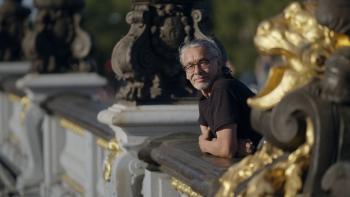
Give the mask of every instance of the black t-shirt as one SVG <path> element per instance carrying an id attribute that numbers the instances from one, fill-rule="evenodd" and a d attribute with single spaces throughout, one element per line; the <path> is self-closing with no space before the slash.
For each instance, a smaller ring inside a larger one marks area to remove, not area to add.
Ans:
<path id="1" fill-rule="evenodd" d="M 200 125 L 209 126 L 210 130 L 210 137 L 216 137 L 216 131 L 222 127 L 229 124 L 237 123 L 237 135 L 238 139 L 251 139 L 255 146 L 256 146 L 260 140 L 261 136 L 252 129 L 250 123 L 250 109 L 247 104 L 247 98 L 254 96 L 254 93 L 241 82 L 234 78 L 220 78 L 215 81 L 212 87 L 211 94 L 209 98 L 202 96 L 199 101 L 199 117 L 198 121 Z"/>

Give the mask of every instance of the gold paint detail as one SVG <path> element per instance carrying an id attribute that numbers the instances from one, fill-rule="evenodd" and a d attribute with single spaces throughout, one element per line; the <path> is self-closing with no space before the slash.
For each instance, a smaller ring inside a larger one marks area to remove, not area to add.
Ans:
<path id="1" fill-rule="evenodd" d="M 246 188 L 237 195 L 243 197 L 268 196 L 273 196 L 277 193 L 283 193 L 285 197 L 290 197 L 297 196 L 302 188 L 302 175 L 308 168 L 312 147 L 314 143 L 314 128 L 311 119 L 307 117 L 306 122 L 306 142 L 289 155 L 286 159 L 276 162 L 270 167 L 262 168 L 273 161 L 277 158 L 282 155 L 283 151 L 277 149 L 268 143 L 264 144 L 262 149 L 251 156 L 245 158 L 237 164 L 232 166 L 220 179 L 221 187 L 216 195 L 218 197 L 222 197 L 235 196 L 234 192 L 238 185 L 249 178 L 255 171 L 257 173 L 252 179 L 248 181 Z"/>
<path id="2" fill-rule="evenodd" d="M 269 20 L 262 22 L 259 26 L 254 41 L 257 49 L 263 54 L 281 56 L 283 60 L 283 66 L 271 69 L 265 86 L 255 97 L 248 99 L 248 104 L 252 107 L 257 109 L 266 110 L 270 109 L 274 106 L 288 93 L 309 83 L 312 79 L 322 77 L 324 70 L 324 61 L 333 53 L 336 48 L 337 43 L 343 45 L 349 44 L 349 40 L 343 36 L 339 36 L 325 26 L 320 26 L 312 13 L 306 9 L 298 2 L 294 2 L 286 8 L 282 14 Z"/>
<path id="3" fill-rule="evenodd" d="M 180 193 L 185 194 L 189 197 L 201 197 L 203 196 L 199 194 L 192 190 L 192 188 L 179 180 L 173 177 L 171 179 L 171 185 L 174 189 Z"/>
<path id="4" fill-rule="evenodd" d="M 24 125 L 25 118 L 28 111 L 30 107 L 31 103 L 30 99 L 29 98 L 25 96 L 26 97 L 22 97 L 20 101 L 22 109 L 20 113 L 20 121 L 21 125 Z"/>
<path id="5" fill-rule="evenodd" d="M 82 196 L 86 195 L 85 194 L 85 189 L 76 181 L 71 178 L 67 175 L 63 175 L 61 178 L 62 182 L 63 182 L 70 188 L 81 195 Z"/>
<path id="6" fill-rule="evenodd" d="M 264 143 L 261 149 L 253 155 L 246 156 L 243 160 L 236 164 L 230 167 L 224 175 L 220 179 L 221 187 L 216 196 L 220 197 L 223 196 L 234 196 L 234 192 L 236 188 L 241 182 L 245 180 L 251 176 L 257 171 L 263 167 L 271 163 L 283 154 L 283 151 L 275 147 L 268 143 Z"/>
<path id="7" fill-rule="evenodd" d="M 102 141 L 96 142 L 103 147 L 108 151 L 107 156 L 105 159 L 103 169 L 103 177 L 105 182 L 110 182 L 112 174 L 112 170 L 113 162 L 117 157 L 119 155 L 122 153 L 122 149 L 121 149 L 117 140 L 118 139 L 114 139 L 110 141 L 109 140 L 108 144 L 102 143 Z"/>
<path id="8" fill-rule="evenodd" d="M 337 39 L 336 48 L 347 47 L 349 47 L 350 45 L 350 39 L 347 35 L 341 34 L 339 35 L 337 35 Z"/>
<path id="9" fill-rule="evenodd" d="M 325 27 L 318 24 L 311 11 L 306 9 L 301 4 L 294 2 L 286 8 L 282 14 L 260 24 L 255 39 L 255 43 L 258 50 L 263 54 L 281 56 L 284 62 L 283 66 L 271 68 L 267 81 L 263 89 L 254 97 L 248 100 L 248 104 L 253 108 L 260 110 L 267 110 L 271 109 L 279 103 L 283 97 L 287 94 L 296 89 L 307 85 L 311 80 L 322 77 L 324 72 L 324 63 L 336 49 L 337 47 L 350 46 L 349 37 L 337 34 Z M 227 171 L 220 179 L 221 186 L 216 195 L 217 197 L 230 196 L 250 197 L 251 196 L 268 196 L 283 195 L 287 197 L 297 196 L 302 189 L 303 183 L 302 178 L 305 174 L 309 166 L 312 148 L 314 144 L 314 128 L 311 120 L 308 116 L 305 120 L 306 124 L 306 141 L 291 153 L 287 153 L 267 142 L 253 155 L 247 156 L 238 163 L 230 167 Z M 236 192 L 237 187 L 244 182 L 245 187 Z"/>
<path id="10" fill-rule="evenodd" d="M 8 94 L 7 95 L 8 99 L 12 102 L 20 102 L 21 98 L 21 97 L 12 93 Z"/>
<path id="11" fill-rule="evenodd" d="M 108 143 L 110 142 L 102 138 L 98 138 L 96 141 L 96 144 L 102 148 L 106 150 L 108 150 Z"/>
<path id="12" fill-rule="evenodd" d="M 84 136 L 85 134 L 85 129 L 73 122 L 64 118 L 61 118 L 59 122 L 62 128 L 68 129 L 68 130 L 73 132 L 79 135 L 80 136 Z"/>

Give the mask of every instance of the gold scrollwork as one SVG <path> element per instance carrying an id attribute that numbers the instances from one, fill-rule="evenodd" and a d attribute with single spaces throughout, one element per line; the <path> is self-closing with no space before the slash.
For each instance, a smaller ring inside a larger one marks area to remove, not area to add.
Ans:
<path id="1" fill-rule="evenodd" d="M 268 110 L 276 106 L 285 95 L 296 89 L 304 86 L 309 83 L 312 79 L 322 77 L 324 70 L 324 64 L 326 59 L 334 52 L 337 47 L 350 46 L 349 37 L 337 34 L 325 27 L 318 24 L 312 13 L 299 3 L 294 2 L 285 9 L 283 14 L 262 23 L 259 27 L 255 39 L 255 43 L 259 51 L 265 54 L 282 56 L 285 64 L 284 66 L 271 68 L 265 87 L 259 92 L 257 96 L 248 100 L 248 104 L 253 108 L 260 110 Z M 241 197 L 256 196 L 272 196 L 283 193 L 286 197 L 297 196 L 303 186 L 302 177 L 308 167 L 312 148 L 314 143 L 314 128 L 311 120 L 308 116 L 306 119 L 306 141 L 294 151 L 288 154 L 269 143 L 265 143 L 262 148 L 253 155 L 248 156 L 238 163 L 232 166 L 220 179 L 221 187 L 215 196 L 232 196 L 236 195 Z M 237 186 L 244 182 L 247 186 L 236 192 Z"/>
<path id="2" fill-rule="evenodd" d="M 81 136 L 84 136 L 85 132 L 85 129 L 73 122 L 64 118 L 61 118 L 59 122 L 62 128 L 65 128 Z"/>
<path id="3" fill-rule="evenodd" d="M 177 191 L 183 194 L 185 194 L 189 197 L 201 197 L 203 196 L 199 194 L 194 191 L 193 191 L 191 187 L 185 184 L 179 180 L 173 177 L 171 179 L 171 186 Z"/>
<path id="4" fill-rule="evenodd" d="M 314 128 L 311 119 L 307 117 L 306 122 L 306 142 L 293 152 L 285 159 L 277 162 L 273 166 L 265 168 L 261 171 L 257 172 L 262 167 L 270 163 L 283 154 L 283 151 L 273 147 L 270 143 L 265 143 L 262 149 L 253 155 L 247 157 L 237 164 L 232 166 L 222 177 L 220 180 L 222 186 L 216 195 L 218 197 L 234 196 L 234 193 L 237 186 L 256 172 L 258 173 L 249 181 L 245 190 L 241 191 L 242 192 L 236 195 L 241 197 L 272 196 L 278 191 L 283 191 L 285 197 L 291 197 L 296 196 L 302 187 L 302 181 L 301 177 L 304 170 L 307 168 L 310 157 L 310 153 L 314 142 Z"/>
<path id="5" fill-rule="evenodd" d="M 270 109 L 274 106 L 288 93 L 309 83 L 312 79 L 317 78 L 322 76 L 324 71 L 324 61 L 333 53 L 337 46 L 349 44 L 349 40 L 337 34 L 326 27 L 319 24 L 311 12 L 298 2 L 294 2 L 285 9 L 282 14 L 269 20 L 262 22 L 258 27 L 256 35 L 254 39 L 256 47 L 262 54 L 281 56 L 284 62 L 284 66 L 271 68 L 267 81 L 264 87 L 255 97 L 248 99 L 248 104 L 253 108 L 265 110 Z"/>
<path id="6" fill-rule="evenodd" d="M 283 151 L 275 147 L 268 143 L 264 143 L 261 149 L 253 155 L 250 155 L 246 157 L 241 161 L 237 164 L 231 166 L 228 170 L 220 179 L 221 187 L 216 196 L 220 197 L 223 196 L 234 196 L 234 192 L 236 188 L 241 182 L 245 180 L 251 176 L 257 171 L 263 167 L 271 163 L 282 155 Z"/>
<path id="7" fill-rule="evenodd" d="M 102 138 L 97 138 L 96 143 L 97 145 L 106 150 L 108 150 L 108 143 L 110 142 Z"/>
<path id="8" fill-rule="evenodd" d="M 99 145 L 108 151 L 107 157 L 106 158 L 104 162 L 103 171 L 103 177 L 105 181 L 105 182 L 109 182 L 111 180 L 112 172 L 112 168 L 113 162 L 117 157 L 118 155 L 122 153 L 122 149 L 121 149 L 117 140 L 118 139 L 114 139 L 112 140 L 111 140 L 107 143 L 104 142 L 106 141 L 98 140 L 97 139 L 97 144 Z"/>
<path id="9" fill-rule="evenodd" d="M 71 178 L 67 175 L 63 175 L 61 178 L 62 182 L 66 184 L 67 184 L 67 186 L 73 190 L 78 193 L 82 196 L 86 195 L 85 194 L 85 190 L 83 186 L 82 186 L 76 181 Z"/>

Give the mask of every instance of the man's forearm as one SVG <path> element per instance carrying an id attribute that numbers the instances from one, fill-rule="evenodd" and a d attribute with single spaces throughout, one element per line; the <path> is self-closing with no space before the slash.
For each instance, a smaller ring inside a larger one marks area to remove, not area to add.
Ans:
<path id="1" fill-rule="evenodd" d="M 222 144 L 215 138 L 212 140 L 203 140 L 199 143 L 201 143 L 201 147 L 200 145 L 202 152 L 204 152 L 209 153 L 215 156 L 230 158 L 235 154 L 237 149 L 237 145 Z"/>

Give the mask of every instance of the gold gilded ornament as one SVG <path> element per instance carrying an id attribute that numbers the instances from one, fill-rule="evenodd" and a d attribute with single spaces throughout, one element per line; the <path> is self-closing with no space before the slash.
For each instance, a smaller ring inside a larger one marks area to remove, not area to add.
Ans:
<path id="1" fill-rule="evenodd" d="M 276 159 L 280 157 L 283 153 L 283 151 L 267 143 L 264 143 L 260 151 L 257 152 L 253 155 L 246 156 L 243 160 L 236 164 L 230 167 L 226 173 L 220 178 L 221 187 L 216 196 L 219 197 L 223 196 L 228 197 L 234 197 L 234 192 L 239 183 L 245 180 L 254 174 L 258 170 L 263 167 L 271 163 Z"/>
<path id="2" fill-rule="evenodd" d="M 103 177 L 106 182 L 108 182 L 111 180 L 112 172 L 112 168 L 113 162 L 122 151 L 116 139 L 112 139 L 114 140 L 109 141 L 106 147 L 109 153 L 108 153 L 107 157 L 104 162 L 103 173 Z"/>
<path id="3" fill-rule="evenodd" d="M 270 20 L 263 22 L 259 27 L 255 39 L 255 44 L 260 52 L 269 55 L 277 55 L 282 57 L 284 61 L 284 66 L 271 68 L 267 81 L 263 89 L 259 92 L 257 96 L 248 100 L 248 104 L 253 108 L 260 110 L 267 110 L 271 109 L 279 103 L 283 97 L 290 92 L 306 85 L 313 79 L 322 77 L 324 69 L 324 62 L 338 47 L 350 46 L 350 42 L 348 36 L 336 34 L 327 28 L 319 25 L 311 12 L 298 3 L 294 2 L 284 10 L 282 14 Z M 248 156 L 238 163 L 230 167 L 224 175 L 220 178 L 221 187 L 216 195 L 217 197 L 236 196 L 243 197 L 270 196 L 283 195 L 288 197 L 297 196 L 301 191 L 303 184 L 302 177 L 309 166 L 310 156 L 314 142 L 314 129 L 313 124 L 310 118 L 306 117 L 304 120 L 306 124 L 306 141 L 291 153 L 287 153 L 267 142 L 253 155 Z M 237 187 L 244 182 L 245 187 L 237 191 Z"/>
<path id="4" fill-rule="evenodd" d="M 319 25 L 313 15 L 298 3 L 294 2 L 284 10 L 282 14 L 269 20 L 262 22 L 259 26 L 254 40 L 257 49 L 264 54 L 282 56 L 285 66 L 272 68 L 267 81 L 263 89 L 254 97 L 248 100 L 248 104 L 252 107 L 258 109 L 266 110 L 270 109 L 274 106 L 288 93 L 307 84 L 315 77 L 320 77 L 323 73 L 323 65 L 325 61 L 335 49 L 338 37 L 330 30 L 326 27 Z"/>
<path id="5" fill-rule="evenodd" d="M 177 191 L 183 194 L 185 194 L 189 197 L 201 197 L 203 196 L 199 194 L 194 191 L 193 191 L 191 187 L 185 184 L 179 180 L 175 178 L 172 177 L 171 182 L 171 186 Z"/>
<path id="6" fill-rule="evenodd" d="M 257 176 L 253 177 L 249 182 L 245 190 L 240 193 L 239 196 L 245 197 L 268 196 L 273 196 L 279 193 L 283 193 L 285 197 L 292 197 L 296 196 L 301 189 L 303 183 L 301 178 L 304 171 L 307 169 L 313 144 L 314 144 L 314 128 L 312 122 L 310 118 L 306 118 L 306 142 L 286 157 L 286 159 L 281 159 L 276 162 L 269 167 L 264 168 L 259 172 Z"/>

